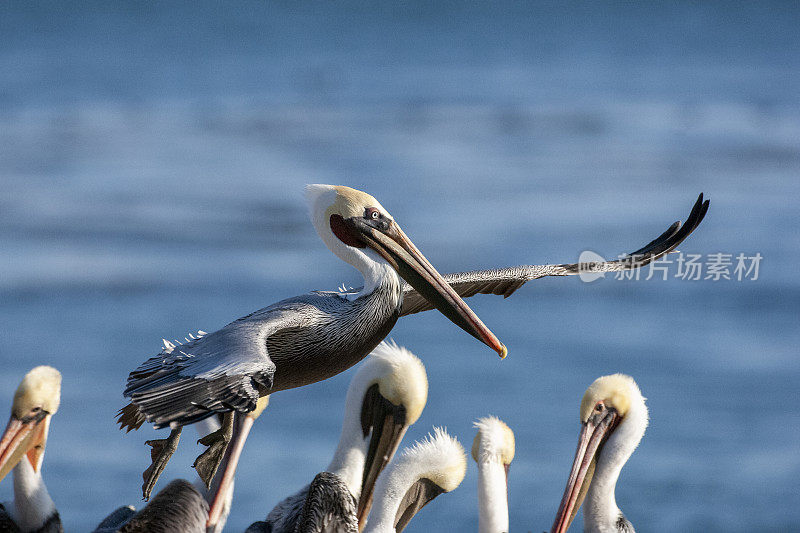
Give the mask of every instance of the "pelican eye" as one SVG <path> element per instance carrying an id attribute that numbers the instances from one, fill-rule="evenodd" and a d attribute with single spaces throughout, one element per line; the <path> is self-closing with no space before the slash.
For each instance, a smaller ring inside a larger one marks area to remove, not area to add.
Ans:
<path id="1" fill-rule="evenodd" d="M 32 407 L 32 412 L 36 413 L 37 412 L 41 411 L 41 407 L 37 406 L 33 408 Z"/>
<path id="2" fill-rule="evenodd" d="M 600 412 L 602 412 L 604 408 L 604 406 L 602 402 L 598 402 L 595 407 L 595 411 Z"/>
<path id="3" fill-rule="evenodd" d="M 376 208 L 367 208 L 365 211 L 365 218 L 371 219 L 374 220 L 378 220 L 381 216 L 381 215 L 380 211 Z"/>

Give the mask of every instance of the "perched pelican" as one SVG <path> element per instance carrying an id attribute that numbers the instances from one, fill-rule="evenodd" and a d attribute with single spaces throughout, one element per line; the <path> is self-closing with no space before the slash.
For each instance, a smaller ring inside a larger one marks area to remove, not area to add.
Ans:
<path id="1" fill-rule="evenodd" d="M 618 507 L 615 500 L 615 489 L 617 480 L 622 468 L 641 440 L 648 423 L 648 412 L 644 398 L 633 378 L 621 373 L 598 378 L 589 387 L 583 397 L 580 408 L 580 420 L 582 425 L 577 450 L 568 481 L 551 533 L 566 533 L 585 497 L 587 503 L 584 507 L 584 531 L 596 533 L 624 532 L 633 533 L 634 529 Z"/>
<path id="2" fill-rule="evenodd" d="M 451 320 L 505 357 L 507 349 L 480 320 L 412 243 L 381 204 L 370 195 L 347 187 L 311 184 L 307 189 L 312 221 L 321 238 L 332 252 L 358 269 L 364 277 L 364 288 L 356 293 L 316 292 L 285 300 L 235 321 L 215 332 L 188 339 L 186 344 L 176 346 L 166 341 L 161 353 L 145 362 L 130 374 L 124 394 L 132 403 L 120 411 L 121 426 L 137 427 L 146 420 L 157 428 L 171 426 L 171 435 L 158 446 L 162 452 L 155 459 L 151 477 L 157 478 L 174 449 L 181 426 L 206 418 L 215 412 L 246 412 L 254 410 L 259 398 L 282 390 L 314 383 L 342 372 L 362 359 L 388 334 L 399 316 L 403 298 L 400 275 Z M 208 483 L 219 462 L 210 461 L 197 470 Z M 230 440 L 234 443 L 244 437 L 237 430 Z M 217 435 L 226 447 L 228 434 Z M 218 511 L 212 503 L 210 518 Z M 154 483 L 145 481 L 145 491 Z"/>
<path id="3" fill-rule="evenodd" d="M 137 513 L 133 506 L 123 506 L 110 513 L 97 527 L 93 533 L 145 533 L 153 531 L 180 531 L 184 533 L 221 533 L 226 522 L 232 501 L 233 485 L 229 485 L 224 501 L 220 518 L 215 527 L 207 529 L 208 513 L 209 508 L 206 498 L 209 492 L 200 478 L 193 484 L 181 479 L 172 481 L 154 496 L 146 507 Z M 201 438 L 220 430 L 221 425 L 216 417 L 210 417 L 194 424 Z"/>
<path id="4" fill-rule="evenodd" d="M 318 508 L 331 508 L 352 509 L 352 513 L 342 513 L 357 527 L 359 522 L 363 523 L 371 505 L 373 488 L 378 475 L 391 460 L 408 427 L 418 419 L 426 403 L 428 390 L 427 376 L 422 362 L 408 350 L 392 342 L 382 342 L 364 361 L 350 383 L 345 402 L 345 413 L 340 439 L 332 460 L 324 472 L 318 475 L 312 483 L 276 505 L 263 522 L 256 522 L 249 527 L 247 533 L 269 533 L 294 532 L 301 515 L 308 515 L 307 522 L 315 518 L 324 520 L 326 515 L 303 507 L 311 502 Z M 340 497 L 340 502 L 327 502 L 328 497 Z"/>
<path id="5" fill-rule="evenodd" d="M 466 471 L 466 455 L 460 443 L 440 428 L 434 428 L 434 434 L 406 449 L 381 475 L 376 483 L 374 505 L 363 533 L 388 533 L 401 532 L 418 511 L 437 496 L 456 489 L 463 479 Z"/>
<path id="6" fill-rule="evenodd" d="M 15 393 L 9 422 L 0 441 L 0 481 L 13 469 L 14 501 L 0 505 L 0 532 L 21 532 L 64 533 L 59 515 L 42 479 L 42 466 L 51 417 L 56 413 L 60 402 L 61 374 L 53 367 L 39 365 L 26 374 Z"/>
<path id="7" fill-rule="evenodd" d="M 507 485 L 509 467 L 515 455 L 515 441 L 513 431 L 503 422 L 495 417 L 487 417 L 477 420 L 474 425 L 478 430 L 472 445 L 472 456 L 478 466 L 479 533 L 507 533 L 509 528 Z"/>

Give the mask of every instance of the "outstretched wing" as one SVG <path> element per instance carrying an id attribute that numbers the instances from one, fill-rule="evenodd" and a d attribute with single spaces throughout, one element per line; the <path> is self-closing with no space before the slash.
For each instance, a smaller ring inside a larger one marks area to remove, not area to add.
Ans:
<path id="1" fill-rule="evenodd" d="M 295 326 L 299 314 L 291 312 L 299 302 L 284 301 L 236 321 L 213 333 L 190 339 L 187 343 L 175 345 L 166 341 L 164 350 L 158 355 L 147 360 L 129 375 L 124 396 L 131 398 L 131 404 L 120 411 L 120 423 L 134 427 L 129 421 L 148 421 L 158 428 L 170 425 L 183 425 L 196 422 L 216 413 L 232 411 L 247 412 L 254 410 L 261 391 L 270 390 L 276 366 L 267 353 L 267 337 L 283 329 Z"/>
<path id="2" fill-rule="evenodd" d="M 455 273 L 444 275 L 444 278 L 463 299 L 479 293 L 509 296 L 528 281 L 548 276 L 565 276 L 583 273 L 600 273 L 639 268 L 671 252 L 690 234 L 694 231 L 703 219 L 709 206 L 709 200 L 704 200 L 701 192 L 684 224 L 678 221 L 673 224 L 661 235 L 645 246 L 620 259 L 612 261 L 564 264 L 536 265 L 527 265 L 498 269 Z M 404 282 L 403 289 L 404 293 L 401 316 L 433 309 L 432 305 L 410 285 Z"/>

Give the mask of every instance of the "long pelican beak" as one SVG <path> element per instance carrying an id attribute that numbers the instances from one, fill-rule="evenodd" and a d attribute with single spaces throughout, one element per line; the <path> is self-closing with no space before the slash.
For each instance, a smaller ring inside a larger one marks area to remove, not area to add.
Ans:
<path id="1" fill-rule="evenodd" d="M 12 415 L 4 433 L 0 440 L 0 481 L 26 456 L 35 471 L 39 470 L 48 432 L 50 417 L 46 411 L 41 410 L 34 414 L 19 419 Z"/>
<path id="2" fill-rule="evenodd" d="M 399 274 L 434 306 L 454 323 L 479 340 L 498 352 L 502 359 L 507 355 L 507 349 L 485 325 L 428 261 L 394 221 L 389 221 L 386 227 L 374 227 L 363 218 L 354 217 L 347 220 L 363 242 L 380 254 Z"/>
<path id="3" fill-rule="evenodd" d="M 603 411 L 592 416 L 583 425 L 579 438 L 578 446 L 566 488 L 560 504 L 556 518 L 551 529 L 551 533 L 566 533 L 579 509 L 591 483 L 595 468 L 598 453 L 602 445 L 615 428 L 621 419 L 615 409 L 603 409 Z"/>
<path id="4" fill-rule="evenodd" d="M 406 410 L 402 405 L 396 406 L 379 394 L 378 386 L 372 386 L 368 392 L 362 410 L 362 427 L 366 430 L 372 426 L 370 441 L 365 461 L 361 491 L 358 503 L 357 514 L 360 532 L 366 524 L 366 518 L 371 508 L 375 483 L 379 475 L 391 460 L 408 428 L 406 421 Z"/>

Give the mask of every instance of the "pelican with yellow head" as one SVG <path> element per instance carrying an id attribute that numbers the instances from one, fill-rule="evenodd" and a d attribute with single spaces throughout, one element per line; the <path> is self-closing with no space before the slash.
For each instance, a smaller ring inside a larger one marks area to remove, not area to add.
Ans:
<path id="1" fill-rule="evenodd" d="M 565 533 L 584 501 L 584 532 L 616 532 L 633 533 L 633 527 L 616 504 L 615 487 L 622 468 L 640 442 L 648 424 L 648 411 L 643 397 L 635 381 L 629 375 L 616 374 L 601 377 L 594 381 L 584 394 L 580 408 L 581 429 L 577 450 L 567 484 L 551 533 Z"/>
<path id="2" fill-rule="evenodd" d="M 0 439 L 0 482 L 12 469 L 14 480 L 14 502 L 0 506 L 0 530 L 13 530 L 14 526 L 23 533 L 35 531 L 49 533 L 63 531 L 59 515 L 42 479 L 42 466 L 51 417 L 57 412 L 60 402 L 61 374 L 54 368 L 47 366 L 38 366 L 27 373 L 15 392 L 11 412 L 11 416 L 4 433 Z"/>

